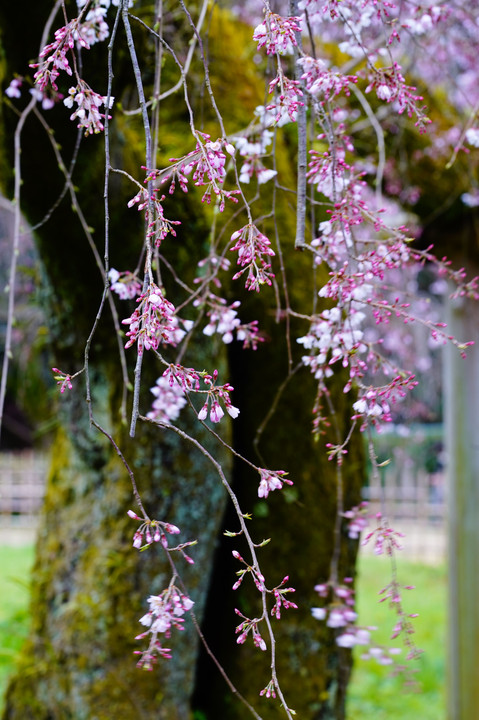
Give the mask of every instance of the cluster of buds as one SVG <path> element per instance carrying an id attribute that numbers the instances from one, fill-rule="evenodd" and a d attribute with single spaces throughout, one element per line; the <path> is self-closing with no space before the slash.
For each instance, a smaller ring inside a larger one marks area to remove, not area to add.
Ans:
<path id="1" fill-rule="evenodd" d="M 170 523 L 156 520 L 152 520 L 139 517 L 134 511 L 129 510 L 127 514 L 131 518 L 141 522 L 133 537 L 133 546 L 140 550 L 144 550 L 149 547 L 152 543 L 160 543 L 168 553 L 176 551 L 180 553 L 187 563 L 193 565 L 194 561 L 190 556 L 185 553 L 185 549 L 193 546 L 197 544 L 197 540 L 189 541 L 185 542 L 173 547 L 168 546 L 168 539 L 166 534 L 175 535 L 180 533 L 180 529 L 176 526 Z"/>
<path id="2" fill-rule="evenodd" d="M 233 584 L 233 590 L 237 590 L 240 586 L 247 574 L 250 574 L 259 592 L 263 593 L 266 592 L 272 594 L 275 601 L 270 614 L 277 619 L 281 618 L 281 609 L 297 609 L 298 605 L 284 597 L 289 593 L 295 592 L 294 587 L 284 587 L 285 583 L 289 580 L 289 576 L 285 576 L 279 585 L 270 591 L 266 589 L 263 576 L 258 569 L 252 566 L 246 562 L 239 552 L 233 551 L 232 555 L 246 566 L 236 573 L 239 579 Z M 236 633 L 240 635 L 237 639 L 238 644 L 244 643 L 249 633 L 252 632 L 254 644 L 262 650 L 266 650 L 266 645 L 258 630 L 258 625 L 265 617 L 251 619 L 242 614 L 237 608 L 235 611 L 244 620 L 236 627 Z"/>
<path id="3" fill-rule="evenodd" d="M 203 380 L 208 389 L 207 394 L 207 398 L 203 406 L 198 413 L 198 419 L 205 420 L 209 414 L 210 420 L 215 423 L 219 422 L 224 415 L 224 412 L 220 404 L 220 399 L 223 404 L 228 414 L 234 419 L 238 416 L 240 412 L 238 408 L 234 407 L 228 394 L 235 389 L 228 383 L 217 387 L 216 382 L 218 376 L 218 372 L 215 368 L 212 375 L 207 374 L 203 375 Z"/>
<path id="4" fill-rule="evenodd" d="M 184 393 L 194 390 L 195 391 L 200 391 L 200 384 L 199 379 L 201 374 L 193 368 L 185 368 L 184 366 L 175 364 L 170 364 L 164 372 L 163 377 L 168 379 L 170 387 L 176 384 L 180 386 Z"/>
<path id="5" fill-rule="evenodd" d="M 237 203 L 236 195 L 241 191 L 237 190 L 228 191 L 224 190 L 223 185 L 226 174 L 226 156 L 224 151 L 230 155 L 234 156 L 234 146 L 230 143 L 221 139 L 212 142 L 210 136 L 204 133 L 196 132 L 195 136 L 197 141 L 196 149 L 180 159 L 174 157 L 169 160 L 175 164 L 171 171 L 162 179 L 160 171 L 154 171 L 161 183 L 170 180 L 169 194 L 174 192 L 177 179 L 182 190 L 188 193 L 188 177 L 193 171 L 193 181 L 196 186 L 207 186 L 201 201 L 209 204 L 215 195 L 219 200 L 219 210 L 223 212 L 225 205 L 225 200 L 229 199 Z"/>
<path id="6" fill-rule="evenodd" d="M 259 592 L 264 592 L 266 589 L 264 583 L 264 576 L 260 573 L 259 569 L 253 567 L 242 557 L 238 551 L 234 550 L 232 552 L 233 557 L 243 564 L 245 567 L 236 572 L 238 579 L 231 588 L 236 591 L 240 586 L 247 574 L 250 574 Z"/>
<path id="7" fill-rule="evenodd" d="M 401 539 L 404 537 L 404 534 L 391 528 L 388 523 L 386 518 L 383 518 L 382 513 L 379 512 L 374 515 L 377 523 L 377 527 L 367 534 L 362 541 L 362 545 L 367 545 L 372 541 L 374 545 L 374 552 L 378 555 L 385 554 L 390 557 L 397 551 L 402 549 Z"/>
<path id="8" fill-rule="evenodd" d="M 278 75 L 269 85 L 269 94 L 276 92 L 276 96 L 274 102 L 266 107 L 266 110 L 276 112 L 276 122 L 287 115 L 292 122 L 296 122 L 297 116 L 298 108 L 305 105 L 300 99 L 303 95 L 299 81 L 288 79 L 281 70 Z"/>
<path id="9" fill-rule="evenodd" d="M 281 618 L 281 609 L 299 609 L 295 602 L 286 599 L 285 594 L 295 592 L 295 588 L 282 586 L 289 580 L 289 576 L 285 576 L 282 581 L 272 592 L 276 602 L 271 610 L 271 615 L 279 619 Z"/>
<path id="10" fill-rule="evenodd" d="M 51 370 L 55 373 L 54 378 L 60 387 L 60 392 L 63 394 L 67 388 L 72 389 L 71 375 L 63 372 L 54 366 Z"/>
<path id="11" fill-rule="evenodd" d="M 186 395 L 191 392 L 197 392 L 206 396 L 206 400 L 197 415 L 199 420 L 205 420 L 208 416 L 212 422 L 217 423 L 224 417 L 224 411 L 220 404 L 220 401 L 229 415 L 234 419 L 239 415 L 239 409 L 233 406 L 229 395 L 234 390 L 230 384 L 216 385 L 219 372 L 215 369 L 212 376 L 204 370 L 200 372 L 192 368 L 186 368 L 180 365 L 170 364 L 151 390 L 156 397 L 148 417 L 166 424 L 177 419 L 180 411 L 186 404 Z M 203 381 L 207 390 L 200 390 L 200 377 Z"/>
<path id="12" fill-rule="evenodd" d="M 258 489 L 258 496 L 261 498 L 266 498 L 270 492 L 278 489 L 282 489 L 284 483 L 289 485 L 293 485 L 292 481 L 286 478 L 287 472 L 281 470 L 279 471 L 270 471 L 261 467 L 259 470 L 260 476 L 260 483 Z"/>
<path id="13" fill-rule="evenodd" d="M 301 17 L 283 17 L 268 11 L 263 22 L 254 29 L 253 38 L 258 44 L 258 49 L 264 48 L 268 55 L 275 54 L 284 55 L 293 53 L 293 47 L 297 45 L 296 33 L 301 33 Z"/>
<path id="14" fill-rule="evenodd" d="M 358 539 L 361 533 L 367 528 L 369 523 L 368 516 L 368 507 L 369 505 L 367 501 L 363 501 L 358 505 L 343 513 L 343 515 L 349 522 L 347 523 L 348 527 L 348 536 L 352 539 Z"/>
<path id="15" fill-rule="evenodd" d="M 128 348 L 138 341 L 138 354 L 142 354 L 144 349 L 157 349 L 160 343 L 176 346 L 183 338 L 192 325 L 189 321 L 182 321 L 186 329 L 182 330 L 179 326 L 179 321 L 175 314 L 175 306 L 165 298 L 160 288 L 152 282 L 146 291 L 137 300 L 138 306 L 130 317 L 122 320 L 122 323 L 131 326 L 126 334 L 129 339 L 124 348 Z"/>
<path id="16" fill-rule="evenodd" d="M 92 90 L 84 81 L 80 80 L 78 86 L 69 88 L 69 96 L 62 101 L 66 107 L 71 108 L 75 102 L 78 107 L 69 118 L 72 120 L 79 120 L 77 128 L 83 128 L 85 136 L 95 133 L 96 134 L 104 130 L 104 126 L 103 121 L 106 115 L 101 113 L 99 109 L 102 105 L 111 110 L 114 101 L 113 97 L 102 96 Z M 110 115 L 107 119 L 111 119 Z"/>
<path id="17" fill-rule="evenodd" d="M 65 71 L 68 75 L 72 76 L 72 71 L 67 56 L 68 51 L 73 49 L 76 40 L 84 49 L 89 49 L 89 45 L 78 30 L 78 21 L 76 18 L 63 27 L 55 31 L 54 35 L 55 39 L 53 43 L 47 45 L 42 50 L 39 57 L 41 62 L 29 65 L 32 69 L 39 68 L 34 76 L 34 81 L 43 92 L 49 83 L 54 90 L 59 90 L 55 82 L 61 71 Z"/>
<path id="18" fill-rule="evenodd" d="M 230 250 L 238 252 L 237 264 L 243 268 L 233 276 L 233 280 L 237 279 L 247 271 L 247 277 L 245 285 L 246 289 L 259 291 L 261 286 L 265 284 L 272 285 L 272 279 L 275 275 L 270 271 L 271 265 L 265 260 L 265 256 L 270 257 L 275 255 L 268 238 L 262 233 L 258 229 L 254 224 L 249 223 L 232 234 L 231 239 L 235 244 Z"/>
<path id="19" fill-rule="evenodd" d="M 174 535 L 180 533 L 180 529 L 176 526 L 172 524 L 154 520 L 146 520 L 140 517 L 132 510 L 128 510 L 128 516 L 133 519 L 141 523 L 134 535 L 133 540 L 133 546 L 138 549 L 144 549 L 153 543 L 160 542 L 167 549 L 168 543 L 165 533 Z"/>
<path id="20" fill-rule="evenodd" d="M 261 622 L 262 618 L 258 618 L 250 619 L 243 615 L 239 610 L 235 608 L 235 613 L 244 619 L 236 628 L 235 633 L 238 634 L 237 641 L 238 644 L 243 644 L 246 640 L 247 636 L 251 632 L 254 644 L 257 647 L 263 651 L 266 651 L 267 646 L 258 629 L 258 623 Z"/>
<path id="21" fill-rule="evenodd" d="M 128 207 L 137 206 L 138 211 L 145 210 L 145 215 L 148 223 L 147 238 L 153 238 L 156 246 L 159 247 L 168 234 L 176 237 L 175 225 L 181 225 L 180 221 L 167 219 L 164 214 L 163 201 L 166 197 L 163 195 L 159 196 L 157 189 L 153 189 L 150 196 L 146 189 L 141 188 L 135 196 L 127 203 Z M 158 171 L 148 171 L 145 183 L 155 179 Z"/>

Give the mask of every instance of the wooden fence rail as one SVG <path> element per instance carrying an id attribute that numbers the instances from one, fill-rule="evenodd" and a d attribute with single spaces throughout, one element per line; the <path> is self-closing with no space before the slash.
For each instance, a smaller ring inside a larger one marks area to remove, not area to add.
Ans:
<path id="1" fill-rule="evenodd" d="M 397 479 L 393 473 L 385 473 L 382 484 L 371 484 L 362 490 L 363 499 L 368 501 L 372 512 L 384 512 L 390 520 L 399 520 L 416 521 L 422 524 L 426 523 L 441 524 L 445 521 L 445 511 L 446 507 L 443 493 L 444 483 L 443 475 L 439 476 L 437 474 L 433 476 L 421 471 L 417 471 L 407 478 L 407 482 L 397 485 Z"/>
<path id="2" fill-rule="evenodd" d="M 48 462 L 47 454 L 28 450 L 20 452 L 0 452 L 0 522 L 3 527 L 28 524 L 35 518 L 42 504 L 45 490 Z"/>
<path id="3" fill-rule="evenodd" d="M 369 501 L 373 513 L 384 509 L 390 521 L 413 521 L 422 524 L 442 524 L 445 518 L 444 485 L 443 473 L 429 474 L 413 465 L 405 463 L 392 465 L 384 469 L 380 478 L 371 478 L 369 485 L 363 489 L 363 498 Z M 0 453 L 0 522 L 3 526 L 29 523 L 37 514 L 41 506 L 44 496 L 48 465 L 48 454 L 31 451 Z"/>

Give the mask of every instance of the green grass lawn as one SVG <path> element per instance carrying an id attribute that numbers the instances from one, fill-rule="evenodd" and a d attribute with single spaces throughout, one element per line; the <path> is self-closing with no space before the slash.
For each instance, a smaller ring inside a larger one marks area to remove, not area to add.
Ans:
<path id="1" fill-rule="evenodd" d="M 416 585 L 416 590 L 405 591 L 408 611 L 420 613 L 415 622 L 417 644 L 425 653 L 411 665 L 419 670 L 416 675 L 420 692 L 409 691 L 400 677 L 392 678 L 390 667 L 380 665 L 374 660 L 360 660 L 358 651 L 348 701 L 348 720 L 409 720 L 414 717 L 423 720 L 442 720 L 445 716 L 444 679 L 445 671 L 446 581 L 445 567 L 432 567 L 405 562 L 399 557 L 399 580 L 405 584 Z M 0 716 L 3 708 L 3 697 L 9 675 L 14 669 L 16 656 L 28 631 L 28 579 L 33 557 L 33 547 L 0 547 L 0 586 L 2 590 L 0 608 Z M 388 560 L 383 557 L 361 557 L 359 566 L 358 607 L 361 625 L 377 625 L 379 629 L 373 635 L 378 643 L 388 645 L 394 618 L 385 603 L 378 603 L 378 591 L 388 583 Z"/>
<path id="2" fill-rule="evenodd" d="M 417 646 L 424 651 L 419 659 L 410 661 L 410 667 L 418 668 L 415 677 L 418 686 L 415 691 L 408 689 L 402 677 L 391 677 L 391 666 L 381 666 L 375 659 L 360 660 L 361 650 L 355 653 L 355 666 L 348 696 L 347 720 L 409 720 L 414 717 L 423 720 L 443 720 L 445 716 L 446 600 L 446 567 L 433 567 L 403 561 L 399 553 L 398 562 L 398 578 L 401 583 L 415 586 L 414 590 L 404 591 L 406 612 L 419 613 L 419 617 L 413 620 L 416 631 L 414 636 Z M 394 623 L 394 618 L 386 603 L 378 603 L 378 593 L 389 581 L 388 571 L 389 567 L 388 558 L 364 556 L 360 558 L 357 594 L 360 625 L 375 625 L 379 629 L 372 634 L 378 644 L 391 646 L 399 642 L 389 640 Z M 404 650 L 398 657 L 405 659 Z"/>
<path id="3" fill-rule="evenodd" d="M 0 716 L 3 709 L 3 698 L 7 683 L 8 677 L 14 668 L 16 656 L 27 634 L 29 620 L 28 609 L 29 591 L 28 587 L 30 570 L 32 565 L 34 551 L 33 546 L 27 545 L 19 547 L 0 546 L 0 585 L 1 589 L 0 616 Z"/>

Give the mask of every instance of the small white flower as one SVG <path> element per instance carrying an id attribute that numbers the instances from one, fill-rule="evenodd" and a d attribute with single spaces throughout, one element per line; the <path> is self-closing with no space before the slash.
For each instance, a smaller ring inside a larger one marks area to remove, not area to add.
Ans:
<path id="1" fill-rule="evenodd" d="M 314 618 L 318 620 L 324 620 L 326 616 L 327 613 L 325 608 L 316 607 L 312 607 L 314 608 L 311 608 L 311 613 Z"/>
<path id="2" fill-rule="evenodd" d="M 346 633 L 339 635 L 336 639 L 336 643 L 339 647 L 352 648 L 356 643 L 356 636 L 352 633 Z"/>
<path id="3" fill-rule="evenodd" d="M 237 418 L 240 413 L 239 409 L 231 405 L 225 405 L 226 409 L 228 413 L 233 419 Z"/>
<path id="4" fill-rule="evenodd" d="M 468 143 L 474 147 L 478 147 L 479 149 L 479 128 L 469 128 L 466 132 L 465 136 Z"/>

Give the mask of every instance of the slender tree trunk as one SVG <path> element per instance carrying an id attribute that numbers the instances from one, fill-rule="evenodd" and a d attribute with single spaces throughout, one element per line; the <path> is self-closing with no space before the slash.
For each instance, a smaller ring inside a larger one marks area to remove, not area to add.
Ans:
<path id="1" fill-rule="evenodd" d="M 475 345 L 469 348 L 465 359 L 451 346 L 446 347 L 445 378 L 445 431 L 447 459 L 449 521 L 448 526 L 449 558 L 449 589 L 448 716 L 449 720 L 471 720 L 476 717 L 479 704 L 479 619 L 477 611 L 477 598 L 479 594 L 479 530 L 477 520 L 479 504 L 479 447 L 477 437 L 477 409 L 479 405 L 479 321 L 476 303 L 469 299 L 448 300 L 448 331 L 455 337 L 474 341 Z"/>

